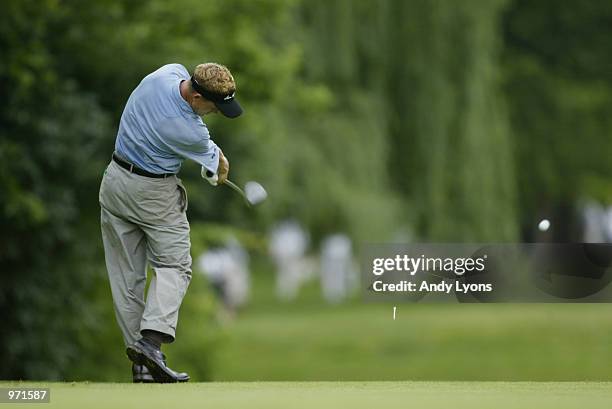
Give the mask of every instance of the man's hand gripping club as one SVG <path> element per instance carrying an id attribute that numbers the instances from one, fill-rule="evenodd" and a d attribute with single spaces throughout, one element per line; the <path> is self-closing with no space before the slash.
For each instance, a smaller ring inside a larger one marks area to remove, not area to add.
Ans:
<path id="1" fill-rule="evenodd" d="M 217 173 L 213 173 L 213 172 L 203 167 L 201 169 L 201 176 L 208 181 L 211 185 L 216 186 L 222 184 L 226 181 L 229 171 L 229 162 L 222 152 L 219 148 L 219 163 Z"/>

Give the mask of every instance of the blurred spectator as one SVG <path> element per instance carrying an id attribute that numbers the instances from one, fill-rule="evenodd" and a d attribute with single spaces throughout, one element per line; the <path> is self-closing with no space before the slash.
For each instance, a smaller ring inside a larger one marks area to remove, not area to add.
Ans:
<path id="1" fill-rule="evenodd" d="M 213 287 L 217 295 L 222 301 L 228 311 L 234 312 L 239 308 L 245 305 L 248 300 L 250 285 L 249 258 L 247 253 L 235 238 L 231 238 L 226 244 L 225 247 L 208 250 L 201 255 L 198 260 L 198 265 L 200 269 L 208 279 Z"/>
<path id="2" fill-rule="evenodd" d="M 327 237 L 322 243 L 321 256 L 321 285 L 324 298 L 331 303 L 336 303 L 340 302 L 346 298 L 356 281 L 356 271 L 353 264 L 351 240 L 345 234 L 336 234 Z"/>
<path id="3" fill-rule="evenodd" d="M 610 207 L 609 205 L 605 214 L 605 218 L 604 229 L 606 241 L 609 243 L 612 243 L 612 204 Z"/>
<path id="4" fill-rule="evenodd" d="M 612 222 L 612 206 L 607 211 L 599 204 L 593 201 L 589 201 L 583 206 L 582 213 L 584 226 L 583 235 L 583 241 L 587 243 L 595 243 L 612 242 L 611 226 Z"/>
<path id="5" fill-rule="evenodd" d="M 292 300 L 296 298 L 301 285 L 312 273 L 305 256 L 309 240 L 307 235 L 299 224 L 293 221 L 285 221 L 278 225 L 272 230 L 269 245 L 269 252 L 275 263 L 277 268 L 276 286 L 277 296 L 283 300 Z"/>

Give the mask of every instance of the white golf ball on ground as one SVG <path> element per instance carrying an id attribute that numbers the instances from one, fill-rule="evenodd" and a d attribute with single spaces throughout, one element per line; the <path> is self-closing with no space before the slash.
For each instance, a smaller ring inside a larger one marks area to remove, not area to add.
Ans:
<path id="1" fill-rule="evenodd" d="M 538 225 L 538 229 L 543 232 L 544 232 L 548 230 L 550 226 L 550 223 L 548 219 L 542 219 Z"/>

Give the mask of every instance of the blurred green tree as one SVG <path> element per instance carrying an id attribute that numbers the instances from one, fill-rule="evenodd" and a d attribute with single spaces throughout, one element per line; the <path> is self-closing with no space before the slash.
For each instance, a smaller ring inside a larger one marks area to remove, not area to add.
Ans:
<path id="1" fill-rule="evenodd" d="M 381 209 L 388 218 L 386 224 L 377 219 L 370 219 L 372 225 L 383 225 L 387 236 L 400 226 L 412 226 L 413 237 L 430 240 L 514 240 L 517 236 L 513 154 L 501 87 L 498 58 L 501 48 L 499 22 L 505 1 L 450 2 L 446 1 L 337 1 L 331 3 L 320 1 L 304 3 L 304 23 L 308 31 L 306 77 L 324 83 L 331 91 L 338 108 L 331 112 L 334 123 L 340 124 L 344 117 L 350 118 L 346 133 L 351 137 L 341 142 L 342 150 L 356 144 L 363 155 L 334 156 L 340 163 L 354 160 L 365 173 L 344 174 L 342 183 L 360 187 L 360 196 L 352 198 L 369 210 L 370 217 L 377 217 Z M 338 133 L 334 126 L 320 131 L 322 136 L 337 143 Z M 388 207 L 368 199 L 369 193 Z"/>
<path id="2" fill-rule="evenodd" d="M 2 271 L 2 285 L 0 289 L 0 306 L 5 324 L 0 342 L 0 359 L 4 364 L 0 370 L 0 378 L 39 378 L 56 379 L 65 374 L 69 365 L 78 359 L 82 351 L 78 336 L 89 326 L 87 296 L 94 271 L 91 264 L 97 249 L 89 238 L 96 227 L 96 183 L 102 164 L 98 159 L 99 145 L 105 133 L 111 131 L 108 117 L 91 94 L 80 92 L 74 81 L 62 75 L 62 62 L 57 60 L 47 42 L 53 35 L 50 22 L 61 13 L 56 1 L 29 2 L 9 1 L 3 4 L 4 11 L 0 20 L 0 45 L 3 57 L 0 63 L 0 86 L 4 101 L 0 110 L 0 224 L 2 231 L 0 242 L 0 263 Z"/>
<path id="3" fill-rule="evenodd" d="M 503 23 L 506 47 L 503 55 L 506 96 L 510 107 L 517 159 L 517 175 L 521 222 L 528 238 L 539 217 L 552 218 L 556 241 L 580 241 L 577 207 L 584 198 L 595 199 L 603 203 L 612 203 L 612 139 L 609 134 L 612 127 L 612 59 L 607 49 L 612 28 L 612 3 L 593 0 L 571 3 L 543 0 L 536 2 L 517 0 L 511 4 L 504 16 Z"/>

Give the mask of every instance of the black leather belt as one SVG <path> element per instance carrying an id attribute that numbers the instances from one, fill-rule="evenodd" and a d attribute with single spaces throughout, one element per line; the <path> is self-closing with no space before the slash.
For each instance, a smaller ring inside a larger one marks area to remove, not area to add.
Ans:
<path id="1" fill-rule="evenodd" d="M 117 164 L 132 173 L 142 176 L 153 178 L 165 178 L 176 175 L 173 173 L 157 174 L 149 172 L 139 168 L 136 166 L 120 158 L 113 152 L 112 158 Z"/>

